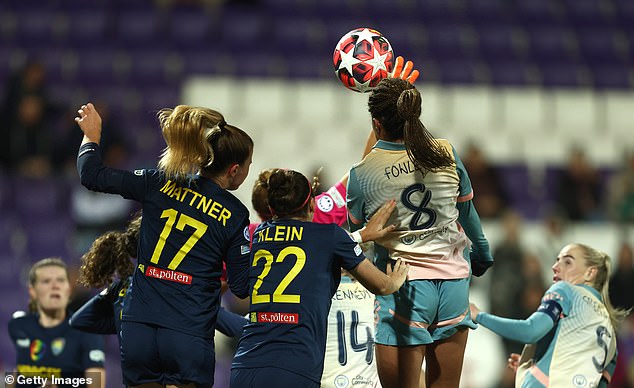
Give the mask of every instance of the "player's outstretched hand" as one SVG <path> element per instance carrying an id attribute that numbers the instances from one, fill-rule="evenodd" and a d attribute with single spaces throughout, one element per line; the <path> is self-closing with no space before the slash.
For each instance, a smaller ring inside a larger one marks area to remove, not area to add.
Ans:
<path id="1" fill-rule="evenodd" d="M 390 75 L 390 77 L 395 78 L 400 78 L 408 81 L 413 84 L 417 79 L 420 74 L 418 70 L 413 70 L 413 62 L 408 60 L 409 61 L 405 62 L 403 56 L 398 56 L 395 61 L 394 71 Z"/>
<path id="2" fill-rule="evenodd" d="M 396 204 L 395 200 L 389 200 L 378 209 L 368 222 L 359 232 L 363 242 L 372 241 L 383 237 L 388 233 L 394 230 L 396 226 L 392 225 L 385 226 L 385 225 L 395 208 Z"/>
<path id="3" fill-rule="evenodd" d="M 409 265 L 403 261 L 399 258 L 392 267 L 389 263 L 386 267 L 386 275 L 390 278 L 392 291 L 390 293 L 396 292 L 400 288 L 407 278 L 407 276 L 409 269 Z"/>
<path id="4" fill-rule="evenodd" d="M 92 103 L 87 103 L 78 110 L 78 116 L 75 120 L 84 134 L 85 138 L 84 142 L 93 142 L 99 144 L 100 142 L 102 126 L 102 119 Z"/>

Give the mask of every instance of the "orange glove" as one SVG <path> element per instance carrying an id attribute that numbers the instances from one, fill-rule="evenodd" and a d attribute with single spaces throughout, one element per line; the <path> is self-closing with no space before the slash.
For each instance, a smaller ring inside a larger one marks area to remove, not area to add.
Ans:
<path id="1" fill-rule="evenodd" d="M 409 61 L 405 62 L 403 56 L 398 56 L 395 61 L 394 71 L 390 75 L 390 77 L 395 78 L 400 78 L 408 81 L 413 84 L 416 80 L 420 74 L 418 70 L 413 70 L 413 62 L 408 60 Z"/>

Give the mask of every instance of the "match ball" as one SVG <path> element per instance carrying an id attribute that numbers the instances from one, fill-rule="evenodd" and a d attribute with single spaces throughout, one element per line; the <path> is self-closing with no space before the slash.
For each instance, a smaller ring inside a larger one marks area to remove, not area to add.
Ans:
<path id="1" fill-rule="evenodd" d="M 387 77 L 393 71 L 395 59 L 392 47 L 386 37 L 376 30 L 369 28 L 357 28 L 343 35 L 336 46 L 333 55 L 333 62 L 335 74 L 344 86 L 351 90 L 363 93 L 371 91 L 381 80 Z"/>

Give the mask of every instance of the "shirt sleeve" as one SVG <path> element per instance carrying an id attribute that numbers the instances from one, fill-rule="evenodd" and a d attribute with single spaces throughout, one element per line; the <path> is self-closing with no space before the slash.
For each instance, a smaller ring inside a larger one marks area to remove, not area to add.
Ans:
<path id="1" fill-rule="evenodd" d="M 541 301 L 542 305 L 548 301 L 552 300 L 558 303 L 560 307 L 562 316 L 569 316 L 572 306 L 572 285 L 564 281 L 558 281 L 552 285 L 546 292 L 543 297 Z"/>
<path id="2" fill-rule="evenodd" d="M 474 195 L 469 176 L 463 164 L 456 151 L 452 146 L 453 153 L 456 164 L 456 168 L 459 179 L 459 191 L 456 206 L 459 212 L 458 221 L 473 244 L 472 249 L 471 260 L 482 262 L 492 262 L 493 258 L 490 249 L 489 243 L 485 236 L 481 225 L 481 221 L 472 200 Z"/>
<path id="3" fill-rule="evenodd" d="M 349 271 L 354 268 L 365 259 L 365 255 L 363 253 L 361 248 L 344 229 L 338 227 L 334 227 L 333 239 L 335 243 L 335 255 L 340 261 L 340 266 Z"/>
<path id="4" fill-rule="evenodd" d="M 232 293 L 239 298 L 245 298 L 248 296 L 249 286 L 248 280 L 249 263 L 251 244 L 249 229 L 249 220 L 245 217 L 241 225 L 230 239 L 229 247 L 225 257 L 226 267 L 227 282 Z"/>
<path id="5" fill-rule="evenodd" d="M 14 344 L 19 335 L 17 326 L 18 324 L 16 319 L 11 319 L 8 323 L 8 330 L 9 336 Z"/>
<path id="6" fill-rule="evenodd" d="M 232 312 L 226 310 L 221 306 L 219 310 L 216 325 L 216 329 L 222 333 L 230 337 L 240 337 L 243 327 L 249 321 L 244 317 Z"/>
<path id="7" fill-rule="evenodd" d="M 95 143 L 86 143 L 80 147 L 77 159 L 77 167 L 80 178 L 81 184 L 91 191 L 101 192 L 113 194 L 118 194 L 127 199 L 133 199 L 138 201 L 142 201 L 148 189 L 148 178 L 152 176 L 157 179 L 158 171 L 154 170 L 141 170 L 129 171 L 116 169 L 104 166 L 102 161 L 100 147 Z"/>
<path id="8" fill-rule="evenodd" d="M 88 333 L 101 334 L 117 334 L 117 329 L 115 324 L 114 309 L 114 303 L 117 297 L 116 293 L 121 289 L 121 281 L 117 280 L 106 289 L 89 300 L 74 313 L 70 318 L 69 323 L 71 327 Z"/>
<path id="9" fill-rule="evenodd" d="M 346 203 L 348 211 L 348 219 L 351 233 L 361 228 L 362 228 L 365 220 L 365 216 L 363 210 L 364 202 L 363 196 L 354 167 L 350 170 L 348 182 L 347 186 Z"/>
<path id="10" fill-rule="evenodd" d="M 472 243 L 472 249 L 471 260 L 479 261 L 482 262 L 493 261 L 493 257 L 490 250 L 490 246 L 488 241 L 484 234 L 479 216 L 474 206 L 472 199 L 464 202 L 458 202 L 456 205 L 459 213 L 458 217 L 458 221 L 464 230 L 465 233 Z"/>
<path id="11" fill-rule="evenodd" d="M 473 189 L 466 169 L 463 164 L 454 147 L 452 146 L 453 155 L 456 165 L 456 170 L 459 177 L 459 193 L 458 197 L 457 202 L 464 202 L 472 199 L 474 194 L 473 193 Z"/>
<path id="12" fill-rule="evenodd" d="M 346 187 L 340 182 L 339 182 L 327 191 L 316 196 L 315 201 L 315 211 L 312 222 L 324 224 L 333 223 L 341 226 L 346 223 L 347 218 L 346 197 Z"/>
<path id="13" fill-rule="evenodd" d="M 549 332 L 554 327 L 554 323 L 546 314 L 539 312 L 535 312 L 527 320 L 519 320 L 504 318 L 483 312 L 480 312 L 476 318 L 476 322 L 486 327 L 497 334 L 505 338 L 527 344 L 535 343 Z"/>

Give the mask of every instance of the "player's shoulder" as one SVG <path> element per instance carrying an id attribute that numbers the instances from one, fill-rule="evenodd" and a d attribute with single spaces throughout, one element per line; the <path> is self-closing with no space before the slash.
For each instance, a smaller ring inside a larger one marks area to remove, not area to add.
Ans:
<path id="1" fill-rule="evenodd" d="M 575 286 L 568 282 L 562 280 L 554 283 L 549 287 L 545 294 L 544 299 L 552 299 L 562 301 L 566 299 L 571 297 L 571 295 L 575 293 L 574 288 Z"/>
<path id="2" fill-rule="evenodd" d="M 11 320 L 9 322 L 10 325 L 20 325 L 29 324 L 36 321 L 38 317 L 34 314 L 25 312 L 26 311 L 20 310 L 16 310 L 18 311 L 13 312 L 11 316 Z"/>
<path id="3" fill-rule="evenodd" d="M 14 333 L 26 331 L 32 331 L 32 329 L 37 327 L 37 316 L 31 313 L 27 313 L 21 310 L 18 310 L 13 313 L 11 318 L 8 323 L 7 327 L 10 334 L 13 335 Z"/>
<path id="4" fill-rule="evenodd" d="M 456 151 L 452 143 L 447 139 L 441 138 L 437 138 L 436 141 L 452 158 L 456 158 Z"/>
<path id="5" fill-rule="evenodd" d="M 241 200 L 232 193 L 228 191 L 225 190 L 225 196 L 230 203 L 235 207 L 236 211 L 238 211 L 242 214 L 246 214 L 247 216 L 249 215 L 249 211 L 248 209 Z"/>

